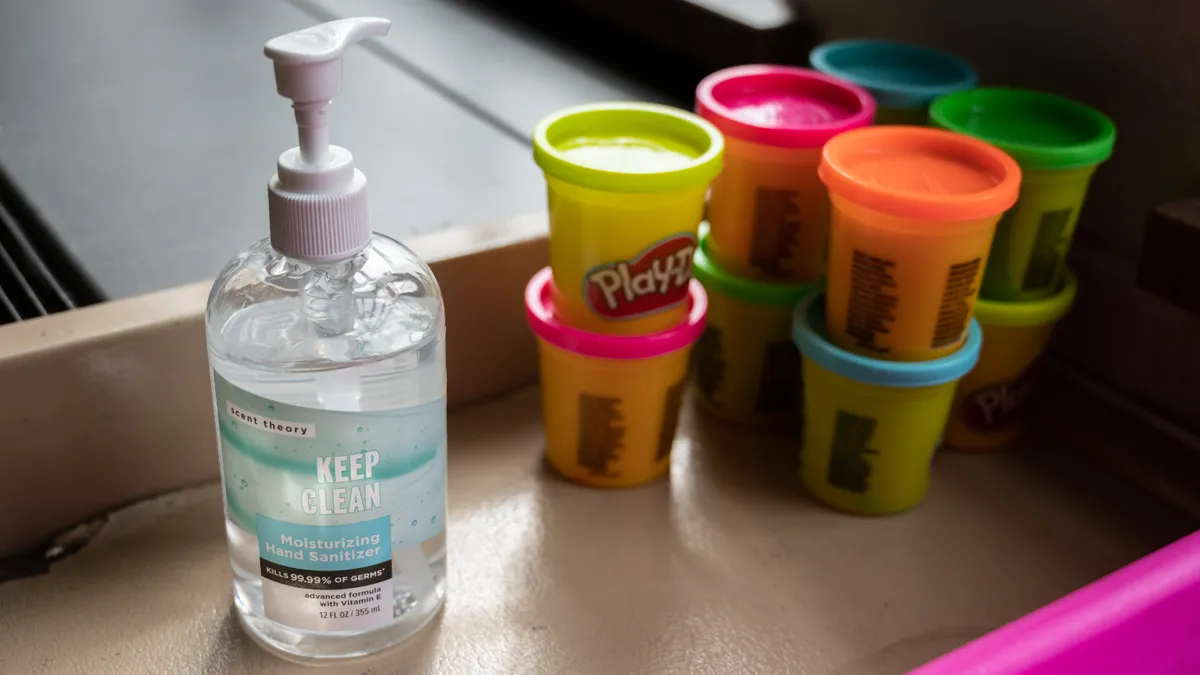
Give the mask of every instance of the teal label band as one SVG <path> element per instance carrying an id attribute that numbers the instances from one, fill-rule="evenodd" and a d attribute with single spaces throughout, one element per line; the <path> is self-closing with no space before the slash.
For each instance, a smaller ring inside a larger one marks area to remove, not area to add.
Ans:
<path id="1" fill-rule="evenodd" d="M 364 412 L 315 409 L 275 402 L 240 389 L 214 372 L 213 377 L 227 515 L 236 526 L 257 537 L 265 612 L 269 618 L 297 628 L 320 631 L 369 629 L 393 620 L 393 558 L 402 562 L 410 583 L 430 573 L 420 544 L 444 532 L 446 516 L 446 400 L 397 410 Z"/>

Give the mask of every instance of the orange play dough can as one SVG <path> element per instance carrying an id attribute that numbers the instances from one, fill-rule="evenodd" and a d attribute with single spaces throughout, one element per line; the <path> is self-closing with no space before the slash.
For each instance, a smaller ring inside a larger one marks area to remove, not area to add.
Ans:
<path id="1" fill-rule="evenodd" d="M 687 380 L 687 371 L 692 347 L 704 331 L 707 313 L 707 296 L 699 281 L 690 280 L 685 319 L 667 330 L 643 335 L 611 335 L 592 332 L 568 325 L 559 317 L 550 267 L 536 273 L 527 286 L 525 296 L 526 318 L 539 346 L 540 377 L 547 460 L 552 467 L 568 479 L 584 485 L 607 488 L 628 487 L 651 481 L 668 471 Z"/>
<path id="2" fill-rule="evenodd" d="M 816 282 L 824 273 L 829 223 L 829 202 L 817 173 L 823 144 L 844 131 L 870 125 L 876 104 L 865 90 L 845 81 L 809 69 L 775 65 L 742 65 L 718 71 L 705 78 L 696 89 L 696 111 L 720 130 L 726 140 L 725 169 L 712 184 L 707 211 L 711 234 L 711 259 L 724 270 L 747 280 L 792 284 Z"/>
<path id="3" fill-rule="evenodd" d="M 981 141 L 953 133 L 920 127 L 888 126 L 854 130 L 833 138 L 824 148 L 819 175 L 829 189 L 832 206 L 826 316 L 829 338 L 838 346 L 861 355 L 893 361 L 933 360 L 953 353 L 964 344 L 997 222 L 1003 212 L 1017 200 L 1021 170 L 1007 154 Z"/>

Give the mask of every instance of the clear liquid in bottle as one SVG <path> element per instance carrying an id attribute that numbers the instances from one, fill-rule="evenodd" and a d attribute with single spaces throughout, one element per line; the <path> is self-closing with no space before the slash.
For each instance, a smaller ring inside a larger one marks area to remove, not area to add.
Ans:
<path id="1" fill-rule="evenodd" d="M 308 662 L 357 657 L 377 652 L 414 635 L 437 614 L 446 597 L 446 417 L 443 303 L 431 270 L 400 243 L 376 233 L 364 249 L 345 261 L 317 266 L 285 257 L 264 239 L 242 252 L 220 274 L 210 295 L 206 318 L 236 610 L 247 631 L 268 649 L 293 660 Z"/>

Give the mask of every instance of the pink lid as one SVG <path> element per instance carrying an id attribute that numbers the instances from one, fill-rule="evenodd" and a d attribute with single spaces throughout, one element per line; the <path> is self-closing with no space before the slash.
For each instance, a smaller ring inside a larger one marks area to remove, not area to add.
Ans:
<path id="1" fill-rule="evenodd" d="M 744 65 L 721 70 L 706 77 L 696 88 L 697 113 L 711 122 L 727 136 L 772 146 L 798 148 L 817 148 L 839 133 L 871 124 L 876 106 L 868 92 L 857 86 L 810 69 L 770 65 Z"/>
<path id="2" fill-rule="evenodd" d="M 598 334 L 570 327 L 558 320 L 554 314 L 552 302 L 553 279 L 550 267 L 546 267 L 534 275 L 526 287 L 525 295 L 526 319 L 536 336 L 557 347 L 585 356 L 608 359 L 639 359 L 660 356 L 689 346 L 698 340 L 704 330 L 707 310 L 707 298 L 702 286 L 693 278 L 689 285 L 689 311 L 683 323 L 672 329 L 647 335 L 623 336 Z"/>

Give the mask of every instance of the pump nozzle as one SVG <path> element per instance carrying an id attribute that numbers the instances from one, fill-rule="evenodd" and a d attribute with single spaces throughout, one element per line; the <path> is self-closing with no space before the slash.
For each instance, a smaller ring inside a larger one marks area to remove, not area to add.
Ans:
<path id="1" fill-rule="evenodd" d="M 369 242 L 371 235 L 366 206 L 366 179 L 354 166 L 353 157 L 349 151 L 329 144 L 326 116 L 330 102 L 342 89 L 342 56 L 349 47 L 367 37 L 383 35 L 390 29 L 390 21 L 382 18 L 362 17 L 329 22 L 277 37 L 266 43 L 263 53 L 273 61 L 278 94 L 292 100 L 299 136 L 299 147 L 286 151 L 279 157 L 277 174 L 270 181 L 269 194 L 272 246 L 286 255 L 315 262 L 343 259 L 361 249 Z"/>
<path id="2" fill-rule="evenodd" d="M 390 20 L 374 17 L 360 17 L 329 22 L 274 38 L 265 44 L 264 54 L 273 61 L 278 94 L 293 100 L 299 135 L 301 156 L 305 162 L 315 164 L 325 161 L 328 155 L 328 135 L 325 117 L 330 100 L 340 93 L 342 88 L 342 57 L 347 48 L 365 38 L 386 34 L 390 27 Z"/>

